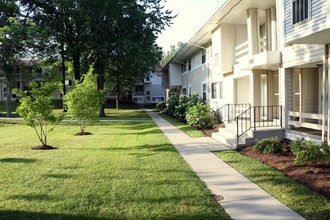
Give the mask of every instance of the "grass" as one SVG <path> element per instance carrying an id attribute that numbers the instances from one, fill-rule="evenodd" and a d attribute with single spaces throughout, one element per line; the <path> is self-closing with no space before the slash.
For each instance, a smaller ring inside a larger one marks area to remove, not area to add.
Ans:
<path id="1" fill-rule="evenodd" d="M 184 132 L 188 135 L 193 138 L 198 137 L 203 137 L 205 136 L 203 132 L 202 131 L 192 127 L 184 123 L 180 122 L 177 120 L 165 114 L 159 114 L 162 118 L 166 120 L 179 129 Z"/>
<path id="2" fill-rule="evenodd" d="M 50 134 L 48 144 L 59 148 L 51 151 L 36 151 L 29 149 L 39 144 L 37 138 L 32 129 L 22 124 L 1 123 L 0 128 L 1 139 L 0 146 L 0 219 L 168 219 L 230 219 L 224 211 L 211 197 L 211 193 L 184 161 L 155 124 L 151 122 L 105 122 L 86 128 L 95 135 L 85 136 L 74 136 L 79 127 L 71 125 L 61 124 Z M 115 118 L 128 117 L 142 119 L 149 118 L 146 114 L 139 110 L 117 110 L 111 116 Z"/>
<path id="3" fill-rule="evenodd" d="M 253 158 L 248 157 L 234 151 L 227 151 L 223 152 L 216 152 L 215 154 L 227 163 L 228 163 L 240 172 L 247 177 L 292 209 L 307 219 L 323 220 L 330 219 L 330 200 L 312 191 L 291 179 L 281 172 Z"/>

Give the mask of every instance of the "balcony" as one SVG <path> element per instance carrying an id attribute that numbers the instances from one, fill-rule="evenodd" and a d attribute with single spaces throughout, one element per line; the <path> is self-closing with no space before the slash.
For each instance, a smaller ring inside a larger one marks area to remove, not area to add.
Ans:
<path id="1" fill-rule="evenodd" d="M 235 47 L 235 63 L 239 68 L 240 69 L 244 70 L 253 69 L 263 69 L 267 70 L 272 69 L 278 69 L 281 62 L 281 55 L 280 51 L 267 51 L 267 44 L 266 39 L 261 39 L 260 41 L 259 50 L 260 52 L 251 56 L 250 54 L 249 56 L 249 50 L 248 43 L 247 41 Z"/>
<path id="2" fill-rule="evenodd" d="M 143 92 L 139 91 L 141 92 L 136 92 L 132 93 L 132 95 L 133 97 L 138 96 L 144 96 L 144 92 L 142 91 Z"/>

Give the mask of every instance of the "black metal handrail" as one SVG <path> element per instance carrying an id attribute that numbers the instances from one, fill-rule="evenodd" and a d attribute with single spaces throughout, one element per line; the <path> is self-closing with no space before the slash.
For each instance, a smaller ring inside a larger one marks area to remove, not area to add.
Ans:
<path id="1" fill-rule="evenodd" d="M 258 128 L 267 127 L 278 127 L 282 128 L 282 106 L 278 105 L 274 105 L 272 106 L 253 106 L 249 108 L 236 117 L 235 120 L 237 124 L 237 145 L 239 142 L 239 138 L 246 134 L 249 130 L 253 129 L 254 131 Z"/>
<path id="2" fill-rule="evenodd" d="M 241 103 L 243 104 L 227 104 L 218 109 L 218 111 L 219 117 L 221 122 L 231 122 L 235 121 L 235 118 L 245 111 L 251 107 L 251 104 L 245 103 Z"/>

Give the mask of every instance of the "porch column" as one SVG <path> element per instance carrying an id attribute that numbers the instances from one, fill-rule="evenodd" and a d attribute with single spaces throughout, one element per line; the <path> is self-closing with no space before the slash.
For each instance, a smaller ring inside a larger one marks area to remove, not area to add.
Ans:
<path id="1" fill-rule="evenodd" d="M 252 72 L 249 78 L 250 82 L 250 102 L 252 106 L 260 106 L 261 104 L 261 74 L 259 70 L 252 70 Z"/>
<path id="2" fill-rule="evenodd" d="M 247 10 L 247 27 L 248 37 L 249 55 L 251 56 L 255 54 L 259 53 L 260 38 L 259 33 L 259 21 L 258 17 L 259 17 L 258 9 L 254 8 L 251 8 Z"/>

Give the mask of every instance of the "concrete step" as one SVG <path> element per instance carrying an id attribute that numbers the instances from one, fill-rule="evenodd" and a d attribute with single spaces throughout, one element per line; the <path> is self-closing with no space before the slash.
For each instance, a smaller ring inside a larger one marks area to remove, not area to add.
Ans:
<path id="1" fill-rule="evenodd" d="M 247 146 L 245 145 L 250 144 L 254 141 L 253 137 L 248 134 L 248 133 L 239 138 L 239 143 L 237 144 L 236 130 L 224 128 L 219 128 L 218 132 L 212 134 L 212 138 L 220 142 L 225 144 L 230 147 L 234 149 L 237 149 L 238 147 Z"/>

